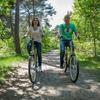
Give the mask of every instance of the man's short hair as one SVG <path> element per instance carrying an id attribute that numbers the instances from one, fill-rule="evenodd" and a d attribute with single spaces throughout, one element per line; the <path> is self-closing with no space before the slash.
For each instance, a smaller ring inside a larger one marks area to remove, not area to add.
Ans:
<path id="1" fill-rule="evenodd" d="M 70 19 L 70 14 L 68 14 L 64 16 L 64 21 L 66 19 Z"/>

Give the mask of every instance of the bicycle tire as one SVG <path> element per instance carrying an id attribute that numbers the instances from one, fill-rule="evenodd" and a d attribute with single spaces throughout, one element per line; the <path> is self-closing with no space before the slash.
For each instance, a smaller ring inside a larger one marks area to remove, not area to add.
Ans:
<path id="1" fill-rule="evenodd" d="M 71 56 L 69 66 L 70 73 L 69 71 L 70 75 L 70 78 L 73 83 L 74 83 L 78 80 L 79 74 L 79 63 L 76 58 L 75 56 Z M 74 75 L 74 70 L 77 70 L 76 71 Z M 75 69 L 75 68 L 76 68 L 77 69 Z"/>
<path id="2" fill-rule="evenodd" d="M 28 72 L 30 81 L 34 84 L 35 84 L 37 75 L 36 69 L 35 66 L 36 68 L 33 58 L 33 56 L 31 56 L 29 57 L 28 68 Z"/>
<path id="3" fill-rule="evenodd" d="M 65 55 L 64 62 L 64 69 L 65 67 L 64 72 L 66 73 L 68 69 L 67 58 Z"/>

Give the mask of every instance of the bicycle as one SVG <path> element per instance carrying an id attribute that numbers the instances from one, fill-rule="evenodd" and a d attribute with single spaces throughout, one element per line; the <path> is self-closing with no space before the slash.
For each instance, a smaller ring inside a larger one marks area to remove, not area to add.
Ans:
<path id="1" fill-rule="evenodd" d="M 79 73 L 79 63 L 76 57 L 75 53 L 73 53 L 72 47 L 72 43 L 70 40 L 70 54 L 68 53 L 67 52 L 67 46 L 66 49 L 64 57 L 64 69 L 65 67 L 64 72 L 66 73 L 69 69 L 69 73 L 71 81 L 75 83 L 78 79 Z M 69 54 L 69 56 L 67 55 Z"/>
<path id="2" fill-rule="evenodd" d="M 34 42 L 35 41 L 31 40 L 32 46 L 32 48 L 29 55 L 28 68 L 28 72 L 30 81 L 34 84 L 35 84 L 38 79 L 39 76 L 38 75 L 39 72 L 37 70 L 37 50 L 35 44 L 34 46 Z"/>

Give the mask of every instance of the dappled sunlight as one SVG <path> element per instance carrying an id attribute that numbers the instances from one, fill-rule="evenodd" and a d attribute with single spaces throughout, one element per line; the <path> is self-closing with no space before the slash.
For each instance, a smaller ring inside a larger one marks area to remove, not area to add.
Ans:
<path id="1" fill-rule="evenodd" d="M 95 92 L 95 91 L 100 92 L 100 83 L 99 83 L 92 79 L 87 79 L 89 80 L 84 80 L 85 84 L 86 82 L 90 87 L 90 89 L 88 90 Z"/>
<path id="2" fill-rule="evenodd" d="M 100 58 L 98 57 L 88 57 L 86 58 L 84 59 L 86 60 L 80 60 L 80 64 L 81 68 L 86 70 L 92 73 L 92 74 L 96 74 L 98 79 L 100 76 L 99 77 L 100 69 L 99 71 L 100 67 L 100 63 L 99 60 Z"/>
<path id="3" fill-rule="evenodd" d="M 92 79 L 87 79 L 89 80 L 83 80 L 87 83 L 89 83 L 95 81 Z"/>
<path id="4" fill-rule="evenodd" d="M 59 58 L 57 54 L 55 52 L 54 54 L 56 55 L 49 56 L 50 54 L 49 52 L 49 55 L 48 55 L 50 59 L 47 59 L 48 57 L 45 59 L 45 56 L 44 58 L 45 60 L 49 60 L 47 61 L 52 63 L 50 64 L 51 63 L 44 64 L 46 63 L 43 63 L 42 68 L 43 66 L 43 71 L 40 75 L 39 79 L 36 84 L 32 85 L 29 79 L 28 74 L 28 65 L 27 67 L 28 62 L 24 62 L 20 63 L 15 67 L 17 67 L 15 71 L 14 72 L 10 77 L 11 78 L 7 80 L 5 85 L 0 88 L 0 99 L 5 100 L 9 97 L 9 98 L 12 97 L 12 99 L 17 98 L 14 100 L 66 100 L 67 97 L 70 100 L 82 100 L 84 97 L 84 100 L 88 100 L 88 98 L 92 100 L 98 100 L 99 97 L 100 99 L 100 84 L 97 80 L 96 82 L 95 76 L 86 72 L 80 70 L 80 73 L 78 81 L 76 83 L 72 83 L 69 76 L 69 73 L 64 73 L 64 69 L 60 69 L 59 66 L 56 66 L 56 61 L 57 63 L 59 62 Z M 4 96 L 7 95 L 7 98 Z M 42 61 L 45 62 L 44 60 Z M 98 99 L 93 99 L 96 98 Z"/>
<path id="5" fill-rule="evenodd" d="M 38 91 L 39 93 L 44 95 L 51 96 L 60 96 L 61 94 L 61 92 L 56 88 L 52 86 L 47 86 L 42 88 L 40 88 L 42 89 Z"/>
<path id="6" fill-rule="evenodd" d="M 43 57 L 43 63 L 44 63 L 51 66 L 58 67 L 59 69 L 60 65 L 59 67 L 60 63 L 60 60 L 59 53 L 56 53 L 60 51 L 58 50 L 52 50 L 51 52 L 45 55 L 45 57 Z"/>
<path id="7" fill-rule="evenodd" d="M 0 100 L 100 100 L 100 29 L 99 31 L 100 25 L 100 0 L 0 0 Z M 69 46 L 69 49 L 66 47 Z M 31 81 L 34 79 L 34 82 Z M 63 58 L 64 55 L 64 59 Z M 63 61 L 64 60 L 64 64 Z"/>
<path id="8" fill-rule="evenodd" d="M 92 85 L 91 86 L 90 90 L 94 92 L 98 90 L 100 92 L 98 88 L 100 87 Z"/>

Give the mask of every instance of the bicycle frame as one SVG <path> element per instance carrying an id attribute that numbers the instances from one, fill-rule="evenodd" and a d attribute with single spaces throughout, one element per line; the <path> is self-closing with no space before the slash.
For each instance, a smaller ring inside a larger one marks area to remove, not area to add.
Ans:
<path id="1" fill-rule="evenodd" d="M 66 67 L 65 65 L 65 71 L 63 72 L 66 72 L 68 67 L 69 67 L 70 77 L 70 78 L 72 82 L 76 82 L 78 78 L 79 72 L 79 64 L 77 60 L 74 52 L 72 51 L 74 51 L 72 47 L 72 42 L 70 42 L 70 52 L 69 57 L 66 49 L 65 56 L 66 59 L 63 59 L 66 61 L 63 61 L 67 63 L 65 63 Z"/>
<path id="2" fill-rule="evenodd" d="M 70 54 L 67 53 L 67 47 L 66 47 L 64 61 L 65 59 L 68 65 L 70 61 L 69 61 L 71 56 L 75 56 L 75 54 L 72 49 L 72 42 L 70 42 Z"/>
<path id="3" fill-rule="evenodd" d="M 35 67 L 37 67 L 37 50 L 34 44 L 34 41 L 32 39 L 32 48 L 31 52 L 29 56 L 33 56 L 35 64 Z"/>
<path id="4" fill-rule="evenodd" d="M 36 48 L 34 44 L 34 41 L 32 39 L 32 48 L 30 52 L 29 58 L 28 69 L 30 81 L 34 84 L 36 81 L 37 73 L 36 69 L 37 65 L 37 52 Z"/>

